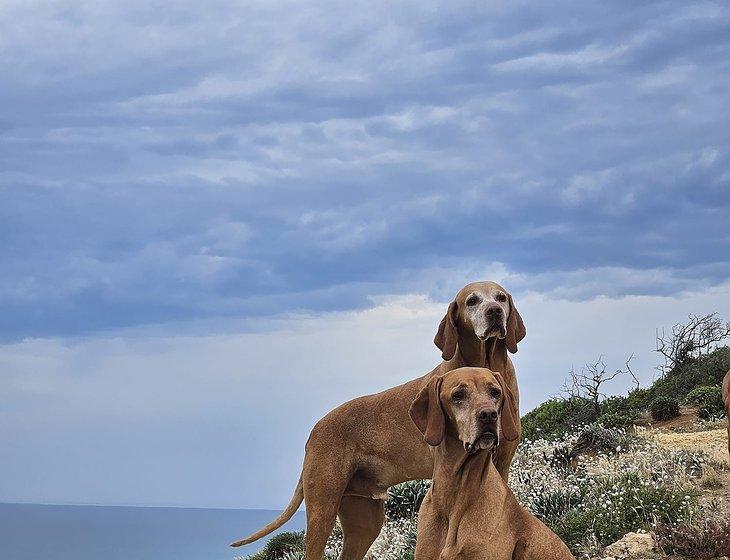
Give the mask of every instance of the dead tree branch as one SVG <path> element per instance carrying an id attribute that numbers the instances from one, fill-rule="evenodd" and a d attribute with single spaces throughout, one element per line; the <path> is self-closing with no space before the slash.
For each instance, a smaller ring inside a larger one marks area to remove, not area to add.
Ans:
<path id="1" fill-rule="evenodd" d="M 656 351 L 664 357 L 664 364 L 658 367 L 662 374 L 689 359 L 699 357 L 712 351 L 718 343 L 730 336 L 730 322 L 725 323 L 714 313 L 701 316 L 690 314 L 687 321 L 683 323 L 678 323 L 673 326 L 670 333 L 666 333 L 664 329 L 656 331 Z"/>
<path id="2" fill-rule="evenodd" d="M 626 370 L 621 373 L 628 373 L 631 377 L 635 385 L 635 389 L 640 389 L 640 383 L 638 379 L 631 368 L 630 363 L 636 357 L 633 352 L 627 359 L 625 363 Z"/>
<path id="3" fill-rule="evenodd" d="M 563 385 L 563 391 L 570 397 L 575 397 L 584 398 L 590 402 L 596 417 L 600 416 L 600 404 L 601 398 L 607 397 L 600 388 L 607 382 L 626 372 L 620 369 L 613 372 L 607 372 L 605 363 L 601 355 L 596 362 L 587 364 L 577 374 L 574 368 L 571 369 L 569 377 Z M 631 358 L 626 363 L 628 364 Z"/>

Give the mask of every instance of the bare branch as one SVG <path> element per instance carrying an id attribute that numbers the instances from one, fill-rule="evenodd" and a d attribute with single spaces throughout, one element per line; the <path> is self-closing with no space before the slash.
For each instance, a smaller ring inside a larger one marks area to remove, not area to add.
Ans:
<path id="1" fill-rule="evenodd" d="M 619 376 L 630 372 L 638 387 L 638 381 L 631 370 L 629 364 L 634 357 L 633 353 L 626 361 L 627 371 L 619 369 L 612 372 L 606 372 L 607 367 L 602 356 L 599 356 L 597 362 L 586 364 L 578 374 L 572 367 L 568 377 L 563 385 L 563 391 L 569 398 L 578 397 L 583 398 L 589 401 L 595 413 L 596 417 L 600 414 L 600 401 L 608 396 L 602 390 L 602 386 Z"/>
<path id="2" fill-rule="evenodd" d="M 696 358 L 713 350 L 717 344 L 730 336 L 730 322 L 724 323 L 718 318 L 716 312 L 702 316 L 689 314 L 687 322 L 675 324 L 671 329 L 671 333 L 667 334 L 664 329 L 656 331 L 656 351 L 664 357 L 664 364 L 658 367 L 662 374 L 689 359 Z"/>
<path id="3" fill-rule="evenodd" d="M 624 373 L 628 373 L 632 378 L 636 386 L 635 388 L 638 389 L 640 388 L 640 383 L 638 379 L 631 368 L 630 363 L 636 357 L 633 352 L 628 358 L 625 363 L 626 369 Z"/>

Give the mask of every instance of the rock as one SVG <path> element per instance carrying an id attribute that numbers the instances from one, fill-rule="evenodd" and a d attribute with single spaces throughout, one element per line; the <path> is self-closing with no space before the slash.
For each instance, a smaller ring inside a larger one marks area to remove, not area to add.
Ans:
<path id="1" fill-rule="evenodd" d="M 622 559 L 627 559 L 652 558 L 656 556 L 656 545 L 651 535 L 647 533 L 639 533 L 633 532 L 627 534 L 616 542 L 606 547 L 602 555 L 603 558 L 611 557 L 617 560 Z"/>

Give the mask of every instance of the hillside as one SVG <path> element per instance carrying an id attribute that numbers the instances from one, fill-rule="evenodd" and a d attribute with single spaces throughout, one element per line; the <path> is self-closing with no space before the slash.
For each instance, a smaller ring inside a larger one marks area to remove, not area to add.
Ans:
<path id="1" fill-rule="evenodd" d="M 637 423 L 647 425 L 647 414 L 653 405 L 669 407 L 676 403 L 677 408 L 687 404 L 705 418 L 723 415 L 720 385 L 725 374 L 730 368 L 730 347 L 722 347 L 702 356 L 688 359 L 673 368 L 647 388 L 635 389 L 624 396 L 616 395 L 603 399 L 596 410 L 593 402 L 585 396 L 558 397 L 549 400 L 522 416 L 523 439 L 535 439 L 541 437 L 557 437 L 578 426 L 596 424 L 609 428 L 623 427 L 628 428 Z"/>

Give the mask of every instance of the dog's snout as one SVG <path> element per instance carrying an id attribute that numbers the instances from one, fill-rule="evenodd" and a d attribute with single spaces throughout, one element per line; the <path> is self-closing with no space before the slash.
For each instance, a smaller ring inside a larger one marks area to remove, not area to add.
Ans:
<path id="1" fill-rule="evenodd" d="M 477 413 L 477 417 L 480 421 L 489 423 L 497 421 L 498 414 L 496 410 L 492 408 L 485 408 L 480 409 Z"/>
<path id="2" fill-rule="evenodd" d="M 502 315 L 503 311 L 500 305 L 490 305 L 486 310 L 486 314 L 488 318 L 498 317 Z"/>

